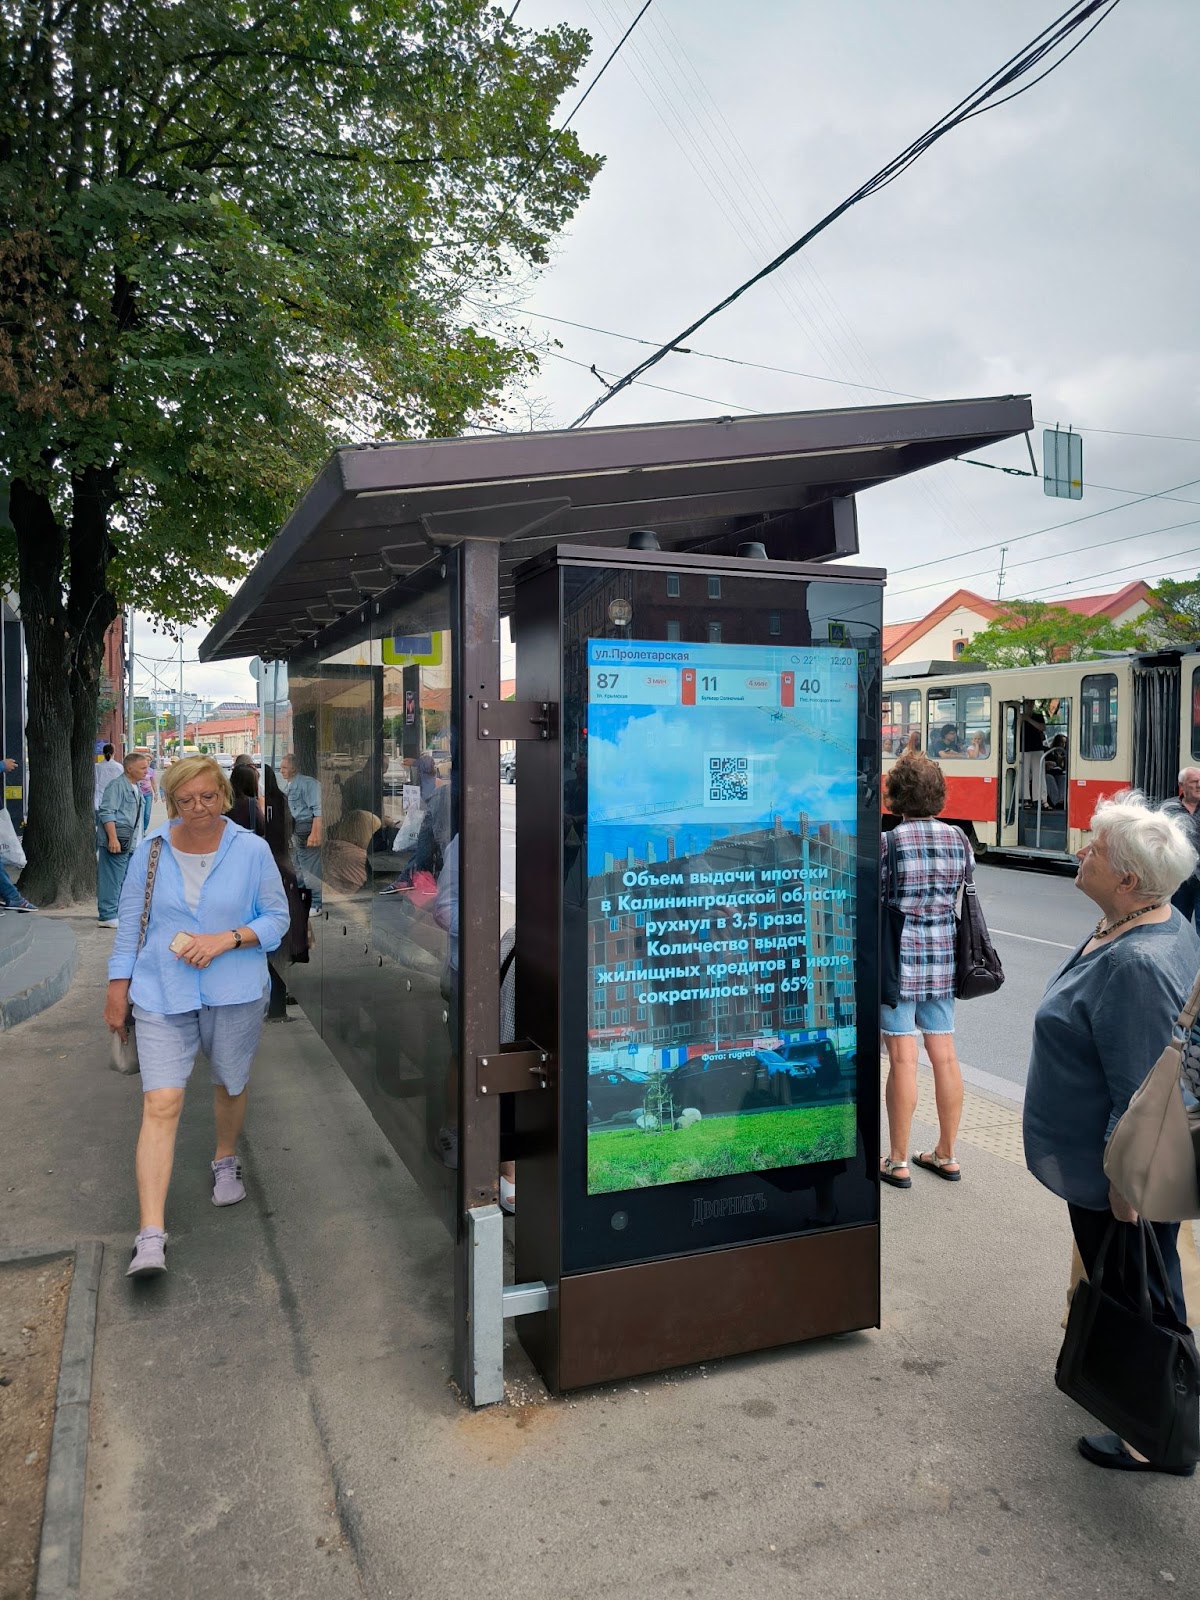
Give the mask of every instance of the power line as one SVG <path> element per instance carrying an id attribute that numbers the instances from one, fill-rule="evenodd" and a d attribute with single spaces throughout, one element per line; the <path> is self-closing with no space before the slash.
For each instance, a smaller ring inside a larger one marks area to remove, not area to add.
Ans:
<path id="1" fill-rule="evenodd" d="M 934 397 L 836 377 L 729 356 L 688 346 L 672 345 L 671 353 L 779 375 L 791 376 L 829 385 L 887 395 L 895 398 L 925 403 L 937 403 Z M 592 333 L 649 348 L 658 348 L 661 342 L 522 307 L 520 315 Z M 1139 430 L 1125 430 L 1075 422 L 1071 426 L 1078 432 L 1158 441 L 1200 444 L 1200 436 L 1189 436 Z M 1044 427 L 1059 426 L 1046 419 L 1033 418 L 1036 425 Z M 1090 489 L 1109 487 L 1089 482 Z M 1113 490 L 1122 493 L 1134 491 Z"/>
<path id="2" fill-rule="evenodd" d="M 1010 536 L 991 545 L 979 546 L 960 554 L 976 554 L 988 549 L 998 549 L 1002 544 L 1011 545 L 1061 528 L 1073 526 L 1121 511 L 1130 509 L 1135 505 L 1149 500 L 1173 496 L 1176 490 L 1195 486 L 1200 483 L 1200 478 L 1173 486 L 1169 489 L 1151 494 L 1140 495 L 1135 499 L 1124 504 L 1110 507 L 1043 527 L 1022 535 Z M 958 558 L 943 556 L 895 570 L 896 576 L 934 566 L 943 566 L 950 560 Z"/>
<path id="3" fill-rule="evenodd" d="M 566 129 L 614 60 L 629 37 L 652 4 L 654 0 L 645 0 L 644 4 L 626 29 L 608 57 L 598 71 L 571 112 L 556 132 L 561 132 Z"/>
<path id="4" fill-rule="evenodd" d="M 959 585 L 979 577 L 990 576 L 994 569 L 990 567 L 959 575 L 952 579 L 941 578 L 919 585 L 892 591 L 894 597 L 912 595 L 936 588 L 944 588 L 949 583 Z M 1200 517 L 1150 530 L 1138 535 L 1125 535 L 1087 547 L 1088 551 L 1108 547 L 1114 544 L 1128 544 L 1163 533 L 1196 526 L 1200 521 Z M 1007 572 L 1024 565 L 1063 560 L 1083 553 L 1079 550 L 1064 550 L 1006 565 Z M 1151 565 L 1160 560 L 1169 559 L 1186 552 L 1167 551 L 1159 555 L 1143 559 L 1141 565 Z M 1089 580 L 1097 574 L 1088 573 Z"/>
<path id="5" fill-rule="evenodd" d="M 927 401 L 928 397 L 885 388 L 879 386 L 751 361 L 673 344 L 672 354 L 685 355 L 779 375 L 791 376 L 845 388 L 859 389 L 915 401 Z M 563 325 L 651 348 L 658 348 L 659 342 L 572 320 L 522 308 L 521 315 Z"/>
<path id="6" fill-rule="evenodd" d="M 672 349 L 778 269 L 853 206 L 891 184 L 939 140 L 964 121 L 994 107 L 993 100 L 998 91 L 1019 80 L 1093 15 L 1099 23 L 1121 0 L 1084 0 L 1083 4 L 1073 5 L 1032 41 L 944 115 L 896 157 L 774 259 L 621 379 L 596 400 L 569 426 L 579 427 L 619 392 L 668 355 Z M 1035 83 L 1061 63 L 1056 61 Z"/>

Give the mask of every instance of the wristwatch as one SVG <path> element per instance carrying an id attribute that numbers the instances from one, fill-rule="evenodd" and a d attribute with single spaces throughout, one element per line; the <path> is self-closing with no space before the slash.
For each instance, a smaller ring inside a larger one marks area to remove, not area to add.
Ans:
<path id="1" fill-rule="evenodd" d="M 235 929 L 230 931 L 232 931 L 235 942 L 234 948 L 237 949 L 242 947 L 243 943 L 243 937 L 239 929 Z"/>

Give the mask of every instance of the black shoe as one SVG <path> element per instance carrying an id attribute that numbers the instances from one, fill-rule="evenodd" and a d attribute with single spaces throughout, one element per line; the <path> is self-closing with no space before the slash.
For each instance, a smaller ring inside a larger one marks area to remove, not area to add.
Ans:
<path id="1" fill-rule="evenodd" d="M 1195 1465 L 1179 1466 L 1170 1466 L 1141 1461 L 1129 1454 L 1116 1433 L 1106 1433 L 1082 1437 L 1078 1440 L 1079 1453 L 1087 1460 L 1100 1467 L 1123 1471 L 1145 1473 L 1160 1473 L 1185 1477 L 1191 1477 L 1195 1471 Z"/>

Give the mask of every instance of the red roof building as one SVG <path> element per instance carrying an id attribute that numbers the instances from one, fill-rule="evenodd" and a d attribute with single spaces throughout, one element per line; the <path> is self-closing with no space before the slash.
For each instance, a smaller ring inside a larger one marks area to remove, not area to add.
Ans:
<path id="1" fill-rule="evenodd" d="M 883 626 L 884 662 L 890 664 L 935 660 L 952 660 L 964 653 L 968 640 L 1001 614 L 1002 605 L 966 589 L 957 589 L 924 617 Z M 1152 606 L 1150 585 L 1138 579 L 1117 591 L 1053 602 L 1077 614 L 1093 617 L 1105 616 L 1117 624 L 1137 618 Z"/>

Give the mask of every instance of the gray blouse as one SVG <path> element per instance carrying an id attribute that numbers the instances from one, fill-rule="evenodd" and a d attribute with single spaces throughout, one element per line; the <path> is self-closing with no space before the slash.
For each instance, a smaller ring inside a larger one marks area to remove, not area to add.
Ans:
<path id="1" fill-rule="evenodd" d="M 1103 1170 L 1104 1147 L 1113 1128 L 1168 1041 L 1200 968 L 1200 938 L 1174 907 L 1168 921 L 1131 929 L 1111 943 L 1082 956 L 1082 944 L 1051 978 L 1035 1019 L 1024 1106 L 1024 1140 L 1027 1165 L 1035 1178 L 1069 1203 L 1095 1210 L 1108 1210 L 1108 1181 Z"/>

